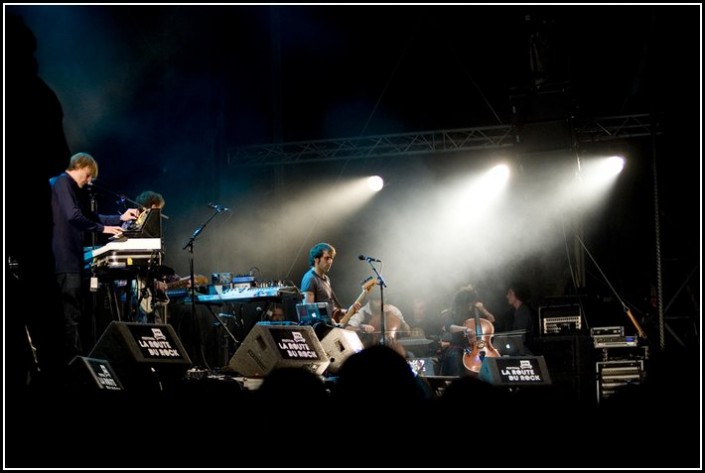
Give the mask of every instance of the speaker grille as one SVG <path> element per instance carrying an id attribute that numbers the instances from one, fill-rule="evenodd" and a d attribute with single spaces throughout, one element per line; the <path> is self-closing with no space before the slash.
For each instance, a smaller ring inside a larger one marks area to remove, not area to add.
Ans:
<path id="1" fill-rule="evenodd" d="M 351 355 L 360 351 L 364 348 L 363 344 L 356 332 L 335 327 L 330 329 L 327 333 L 321 340 L 322 346 L 330 362 L 328 369 L 331 373 L 337 372 L 347 358 Z"/>
<path id="2" fill-rule="evenodd" d="M 89 355 L 90 358 L 104 359 L 109 361 L 125 385 L 127 389 L 145 387 L 153 385 L 156 380 L 160 383 L 173 381 L 182 378 L 192 363 L 186 351 L 171 325 L 131 323 L 113 321 L 108 326 Z"/>
<path id="3" fill-rule="evenodd" d="M 228 365 L 230 369 L 243 376 L 250 377 L 264 377 L 276 368 L 287 367 L 301 367 L 317 374 L 323 374 L 328 367 L 330 362 L 312 326 L 262 325 L 255 325 L 231 359 Z"/>

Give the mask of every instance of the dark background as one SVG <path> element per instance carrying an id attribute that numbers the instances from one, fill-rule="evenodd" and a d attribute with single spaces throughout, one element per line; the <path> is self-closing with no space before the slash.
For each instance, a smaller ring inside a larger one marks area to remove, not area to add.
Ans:
<path id="1" fill-rule="evenodd" d="M 630 325 L 613 298 L 618 293 L 657 339 L 659 335 L 650 293 L 661 281 L 671 326 L 682 342 L 699 337 L 701 195 L 700 191 L 700 6 L 535 6 L 529 5 L 455 6 L 50 6 L 5 6 L 5 15 L 18 14 L 36 37 L 38 74 L 55 93 L 63 109 L 63 126 L 70 153 L 89 151 L 100 164 L 99 186 L 133 198 L 145 188 L 161 192 L 167 200 L 165 228 L 166 262 L 184 276 L 189 271 L 189 253 L 181 249 L 196 228 L 212 215 L 206 204 L 215 201 L 233 210 L 216 216 L 195 243 L 195 273 L 252 272 L 267 280 L 289 280 L 298 285 L 307 267 L 307 250 L 318 241 L 332 242 L 339 254 L 331 274 L 340 300 L 351 304 L 370 268 L 355 257 L 362 252 L 383 259 L 389 300 L 406 310 L 414 296 L 424 297 L 438 314 L 459 285 L 472 281 L 497 313 L 503 310 L 507 282 L 517 276 L 530 281 L 536 305 L 546 298 L 584 293 L 605 304 L 586 315 L 594 325 Z M 228 162 L 228 155 L 238 146 L 500 125 L 516 124 L 533 147 L 502 150 L 518 171 L 505 202 L 491 222 L 475 222 L 467 235 L 439 218 L 445 207 L 443 193 L 459 175 L 480 169 L 499 152 L 455 153 L 247 167 Z M 577 158 L 608 152 L 625 154 L 628 164 L 611 192 L 597 204 L 575 213 L 570 195 L 553 198 L 549 191 L 559 178 L 552 169 L 575 165 Z M 590 118 L 649 113 L 658 124 L 659 136 L 609 141 L 599 146 L 566 147 L 554 132 L 569 132 L 568 117 Z M 42 180 L 64 168 L 69 159 L 61 152 L 23 153 L 21 144 L 5 151 L 6 208 L 21 208 L 29 197 L 28 176 Z M 332 196 L 312 201 L 307 194 L 369 174 L 382 174 L 388 187 L 359 210 L 347 213 Z M 582 221 L 587 249 L 585 283 L 576 288 L 572 281 L 571 222 Z M 531 45 L 540 46 L 544 70 L 530 67 Z M 105 214 L 119 209 L 115 197 L 104 196 L 99 207 Z M 30 150 L 45 139 L 39 131 L 23 137 Z M 11 99 L 24 82 L 6 81 L 5 96 Z M 6 51 L 15 51 L 19 41 L 6 32 Z M 29 106 L 29 123 L 45 113 Z M 12 53 L 5 62 L 5 76 L 13 74 Z M 7 137 L 15 115 L 5 115 Z"/>

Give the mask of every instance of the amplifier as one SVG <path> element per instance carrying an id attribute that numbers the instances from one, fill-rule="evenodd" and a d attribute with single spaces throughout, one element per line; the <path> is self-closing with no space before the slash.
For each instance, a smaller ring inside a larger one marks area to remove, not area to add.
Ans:
<path id="1" fill-rule="evenodd" d="M 629 347 L 638 347 L 638 340 L 637 336 L 595 336 L 593 338 L 594 348 Z"/>
<path id="2" fill-rule="evenodd" d="M 609 327 L 594 327 L 590 329 L 590 333 L 592 337 L 608 337 L 612 336 L 617 337 L 624 337 L 624 326 L 611 326 Z"/>
<path id="3" fill-rule="evenodd" d="M 569 317 L 564 317 L 544 318 L 542 322 L 542 331 L 543 335 L 577 333 L 581 330 L 581 321 L 580 316 L 573 316 Z"/>
<path id="4" fill-rule="evenodd" d="M 596 355 L 596 361 L 610 361 L 633 360 L 649 360 L 649 354 L 648 345 L 642 346 L 612 347 L 602 348 Z"/>
<path id="5" fill-rule="evenodd" d="M 544 306 L 539 308 L 539 314 L 541 333 L 544 335 L 563 335 L 580 333 L 582 329 L 582 313 L 579 305 L 565 305 L 563 306 Z"/>
<path id="6" fill-rule="evenodd" d="M 624 360 L 620 361 L 596 362 L 597 386 L 597 401 L 598 403 L 615 393 L 622 387 L 630 385 L 639 385 L 643 381 L 644 375 L 644 364 L 643 360 Z"/>

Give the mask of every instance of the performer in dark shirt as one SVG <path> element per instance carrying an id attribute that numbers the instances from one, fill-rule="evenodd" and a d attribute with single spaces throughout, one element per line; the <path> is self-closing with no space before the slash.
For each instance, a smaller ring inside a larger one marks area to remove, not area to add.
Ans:
<path id="1" fill-rule="evenodd" d="M 333 291 L 328 273 L 332 266 L 336 253 L 335 247 L 327 243 L 323 242 L 317 244 L 310 249 L 309 258 L 310 269 L 303 275 L 301 286 L 301 290 L 304 294 L 304 303 L 325 302 L 330 303 L 333 318 L 336 322 L 341 319 L 347 311 L 341 305 Z M 357 311 L 361 308 L 361 304 L 356 301 L 353 306 L 353 310 Z"/>
<path id="2" fill-rule="evenodd" d="M 52 213 L 53 223 L 52 246 L 55 262 L 55 272 L 61 294 L 64 319 L 65 359 L 68 363 L 72 358 L 83 354 L 78 327 L 83 311 L 82 280 L 84 265 L 83 248 L 85 232 L 91 232 L 117 235 L 122 233 L 121 222 L 137 218 L 139 213 L 137 209 L 129 209 L 121 215 L 97 215 L 91 211 L 88 196 L 85 188 L 98 176 L 98 165 L 94 158 L 86 153 L 78 153 L 71 157 L 69 165 L 66 171 L 50 179 L 52 202 Z"/>
<path id="3" fill-rule="evenodd" d="M 526 355 L 532 353 L 536 321 L 533 309 L 529 303 L 530 295 L 530 291 L 527 285 L 519 281 L 515 281 L 510 284 L 506 294 L 506 298 L 508 303 L 511 307 L 508 317 L 508 333 L 512 338 L 514 349 L 511 353 L 506 353 L 512 355 Z"/>

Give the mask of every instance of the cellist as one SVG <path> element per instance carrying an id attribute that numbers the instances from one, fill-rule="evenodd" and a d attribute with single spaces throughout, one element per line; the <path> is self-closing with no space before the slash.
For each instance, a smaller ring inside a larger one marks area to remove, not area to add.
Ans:
<path id="1" fill-rule="evenodd" d="M 450 310 L 446 311 L 443 326 L 444 333 L 442 337 L 441 346 L 440 375 L 445 376 L 462 376 L 468 374 L 463 363 L 463 357 L 467 349 L 472 348 L 469 344 L 469 340 L 475 332 L 473 323 L 473 334 L 468 333 L 472 330 L 467 325 L 467 320 L 474 320 L 476 310 L 481 322 L 480 328 L 483 332 L 487 327 L 491 327 L 496 318 L 484 305 L 475 289 L 470 283 L 460 288 L 454 295 Z"/>

